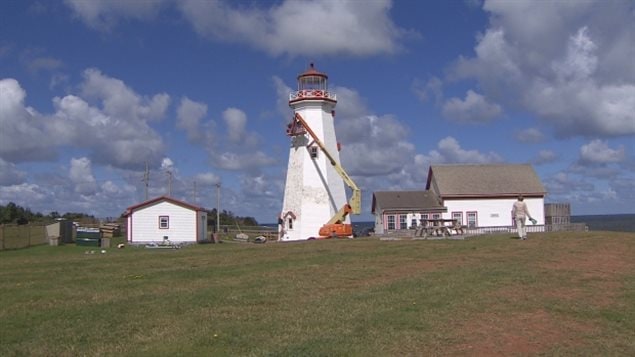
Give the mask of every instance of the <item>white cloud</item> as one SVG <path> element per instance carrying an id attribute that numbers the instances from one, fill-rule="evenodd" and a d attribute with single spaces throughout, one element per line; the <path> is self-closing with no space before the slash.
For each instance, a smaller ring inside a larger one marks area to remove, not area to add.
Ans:
<path id="1" fill-rule="evenodd" d="M 275 160 L 260 149 L 261 138 L 257 133 L 248 130 L 248 119 L 246 114 L 238 108 L 227 108 L 221 115 L 227 131 L 226 135 L 219 134 L 214 121 L 201 122 L 207 111 L 207 106 L 203 103 L 195 102 L 187 98 L 183 98 L 177 110 L 177 126 L 185 130 L 190 142 L 202 145 L 209 156 L 210 163 L 218 168 L 230 170 L 241 170 L 256 171 L 260 168 L 275 164 Z"/>
<path id="2" fill-rule="evenodd" d="M 42 71 L 53 71 L 61 67 L 63 63 L 59 60 L 51 57 L 38 57 L 36 58 L 28 59 L 26 64 L 28 70 L 31 74 L 36 75 Z"/>
<path id="3" fill-rule="evenodd" d="M 446 137 L 438 142 L 437 149 L 429 152 L 429 156 L 436 162 L 453 163 L 484 163 L 499 162 L 503 161 L 500 155 L 492 152 L 488 153 L 482 153 L 476 150 L 467 150 L 463 149 L 455 138 L 451 137 Z"/>
<path id="4" fill-rule="evenodd" d="M 228 108 L 223 112 L 222 116 L 228 131 L 228 137 L 231 142 L 236 143 L 243 141 L 246 135 L 246 130 L 247 118 L 246 114 L 242 111 L 236 108 Z"/>
<path id="5" fill-rule="evenodd" d="M 26 173 L 20 170 L 12 163 L 6 161 L 0 158 L 0 185 L 14 185 L 18 184 L 23 183 L 26 177 Z"/>
<path id="6" fill-rule="evenodd" d="M 554 152 L 550 150 L 540 150 L 537 156 L 532 162 L 538 165 L 549 163 L 556 161 L 558 157 L 558 155 Z"/>
<path id="7" fill-rule="evenodd" d="M 291 87 L 287 86 L 281 78 L 277 76 L 273 76 L 272 80 L 276 93 L 276 108 L 282 117 L 284 121 L 284 126 L 290 122 L 293 115 L 289 107 L 289 95 L 292 91 Z"/>
<path id="8" fill-rule="evenodd" d="M 89 94 L 101 99 L 104 109 L 92 106 L 84 99 L 75 95 L 53 98 L 55 112 L 51 115 L 46 116 L 25 105 L 26 92 L 14 78 L 0 80 L 0 121 L 0 157 L 11 162 L 16 162 L 51 159 L 55 157 L 59 148 L 66 145 L 89 150 L 91 161 L 121 167 L 141 166 L 146 161 L 157 162 L 164 150 L 164 145 L 160 136 L 148 125 L 147 120 L 155 119 L 163 116 L 167 108 L 167 95 L 159 95 L 150 100 L 144 100 L 121 81 L 102 75 L 99 71 L 91 70 L 85 72 L 85 81 L 82 86 Z"/>
<path id="9" fill-rule="evenodd" d="M 443 82 L 437 77 L 433 77 L 424 83 L 418 79 L 413 80 L 412 86 L 412 90 L 417 97 L 423 102 L 427 101 L 431 98 L 433 98 L 436 104 L 440 104 L 443 100 Z"/>
<path id="10" fill-rule="evenodd" d="M 276 186 L 270 184 L 271 178 L 267 177 L 261 174 L 256 176 L 241 176 L 241 185 L 244 196 L 263 198 L 272 198 L 278 200 L 282 195 L 282 191 L 276 190 Z"/>
<path id="11" fill-rule="evenodd" d="M 145 121 L 163 119 L 170 102 L 170 98 L 166 93 L 156 94 L 151 98 L 139 96 L 121 80 L 103 75 L 98 69 L 91 68 L 84 71 L 83 75 L 84 79 L 82 86 L 82 94 L 88 98 L 96 98 L 101 101 L 103 111 L 106 115 L 129 120 L 140 120 Z"/>
<path id="12" fill-rule="evenodd" d="M 11 162 L 18 162 L 34 160 L 46 160 L 54 158 L 56 154 L 54 148 L 58 143 L 58 139 L 50 133 L 50 125 L 46 119 L 32 108 L 25 106 L 26 92 L 15 79 L 9 78 L 0 80 L 0 127 L 0 157 Z"/>
<path id="13" fill-rule="evenodd" d="M 156 163 L 164 150 L 164 145 L 160 136 L 143 120 L 130 120 L 126 117 L 111 116 L 97 108 L 91 106 L 81 98 L 71 95 L 61 98 L 54 98 L 53 102 L 56 109 L 52 122 L 54 127 L 53 132 L 67 144 L 89 149 L 93 153 L 91 160 L 101 163 L 123 168 L 130 167 L 140 167 L 146 162 Z M 134 112 L 136 107 L 132 106 L 127 109 Z M 122 106 L 121 110 L 126 111 Z"/>
<path id="14" fill-rule="evenodd" d="M 478 38 L 474 58 L 459 58 L 450 75 L 454 78 L 476 78 L 486 97 L 505 105 L 524 109 L 536 114 L 556 129 L 560 136 L 584 135 L 605 137 L 635 134 L 635 68 L 632 64 L 633 51 L 632 36 L 635 26 L 632 20 L 632 8 L 627 1 L 540 2 L 520 1 L 486 1 L 483 8 L 490 13 L 490 27 Z"/>
<path id="15" fill-rule="evenodd" d="M 168 0 L 137 1 L 119 0 L 93 0 L 89 1 L 81 0 L 65 0 L 65 3 L 73 10 L 74 14 L 88 26 L 95 29 L 103 31 L 107 31 L 117 24 L 120 20 L 129 18 L 142 20 L 154 17 Z"/>
<path id="16" fill-rule="evenodd" d="M 216 153 L 211 157 L 212 164 L 219 168 L 233 171 L 257 169 L 257 168 L 264 167 L 275 164 L 276 160 L 261 151 L 249 152 L 242 153 L 236 152 L 222 151 L 224 152 Z"/>
<path id="17" fill-rule="evenodd" d="M 174 171 L 175 167 L 174 163 L 170 158 L 166 157 L 162 160 L 160 167 L 161 170 L 164 171 L 170 171 L 170 172 Z"/>
<path id="18" fill-rule="evenodd" d="M 366 2 L 350 0 L 339 1 L 325 0 L 303 1 L 287 0 L 267 7 L 261 4 L 246 4 L 229 1 L 202 1 L 194 0 L 174 1 L 160 0 L 152 1 L 94 0 L 90 1 L 76 0 L 67 0 L 66 4 L 72 9 L 73 13 L 89 27 L 102 31 L 109 31 L 122 19 L 146 20 L 154 18 L 163 8 L 173 4 L 199 35 L 217 41 L 244 43 L 274 56 L 287 55 L 343 55 L 363 56 L 394 53 L 401 50 L 400 42 L 403 38 L 419 36 L 414 32 L 400 28 L 393 23 L 389 14 L 392 4 L 391 0 L 377 0 Z"/>
<path id="19" fill-rule="evenodd" d="M 611 149 L 605 141 L 599 140 L 594 140 L 589 143 L 582 146 L 580 150 L 580 162 L 587 164 L 605 164 L 622 162 L 626 156 L 625 149 L 622 145 L 619 149 Z"/>
<path id="20" fill-rule="evenodd" d="M 191 141 L 198 141 L 202 136 L 200 129 L 201 121 L 207 114 L 207 106 L 206 104 L 193 101 L 186 97 L 182 98 L 179 106 L 177 110 L 177 127 L 184 129 Z"/>
<path id="21" fill-rule="evenodd" d="M 78 159 L 72 158 L 70 163 L 69 176 L 70 181 L 75 185 L 75 192 L 84 195 L 91 195 L 96 193 L 97 187 L 96 181 L 93 175 L 91 161 L 87 158 L 83 157 Z"/>
<path id="22" fill-rule="evenodd" d="M 194 178 L 196 182 L 204 186 L 212 186 L 217 184 L 221 182 L 221 180 L 219 176 L 213 173 L 207 172 L 209 173 L 203 173 L 197 174 Z"/>
<path id="23" fill-rule="evenodd" d="M 469 89 L 464 100 L 455 97 L 448 100 L 443 104 L 442 112 L 445 117 L 453 121 L 467 123 L 481 123 L 488 122 L 501 115 L 502 109 L 498 104 L 493 103 L 489 103 L 485 97 Z"/>
<path id="24" fill-rule="evenodd" d="M 379 117 L 370 115 L 368 116 L 347 118 L 337 121 L 337 130 L 338 138 L 342 143 L 341 159 L 349 174 L 359 176 L 376 176 L 388 174 L 398 171 L 412 159 L 415 149 L 413 144 L 408 141 L 408 130 L 401 122 L 389 116 Z"/>
<path id="25" fill-rule="evenodd" d="M 44 189 L 37 185 L 28 183 L 21 183 L 21 184 L 5 186 L 0 186 L 0 202 L 6 203 L 11 202 L 29 202 L 29 208 L 36 212 L 37 212 L 37 208 L 35 206 L 39 203 L 43 203 L 48 201 L 47 198 L 50 190 Z"/>
<path id="26" fill-rule="evenodd" d="M 535 128 L 528 128 L 519 131 L 516 133 L 516 137 L 518 141 L 526 143 L 535 143 L 542 142 L 544 139 L 544 134 L 539 130 Z"/>
<path id="27" fill-rule="evenodd" d="M 595 53 L 597 46 L 590 38 L 588 33 L 588 29 L 586 26 L 579 29 L 577 33 L 570 38 L 567 53 L 565 59 L 557 60 L 551 65 L 558 78 L 563 81 L 581 79 L 587 78 L 595 72 L 598 64 L 598 59 Z"/>

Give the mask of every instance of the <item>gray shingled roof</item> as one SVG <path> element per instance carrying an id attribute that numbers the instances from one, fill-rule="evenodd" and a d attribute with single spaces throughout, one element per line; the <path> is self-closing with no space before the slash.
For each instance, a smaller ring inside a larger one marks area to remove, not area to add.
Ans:
<path id="1" fill-rule="evenodd" d="M 443 198 L 451 196 L 514 196 L 519 194 L 530 195 L 544 195 L 546 191 L 539 178 L 531 165 L 527 164 L 484 164 L 482 165 L 431 165 L 429 171 L 426 189 L 435 191 Z"/>
<path id="2" fill-rule="evenodd" d="M 383 210 L 399 210 L 434 211 L 445 210 L 446 208 L 442 206 L 434 193 L 429 191 L 380 191 L 373 194 L 372 211 L 375 212 L 376 207 L 380 207 Z"/>

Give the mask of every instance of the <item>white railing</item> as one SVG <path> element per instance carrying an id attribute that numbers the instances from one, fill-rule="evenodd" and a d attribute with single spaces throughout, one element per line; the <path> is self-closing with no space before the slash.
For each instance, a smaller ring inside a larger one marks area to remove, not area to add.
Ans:
<path id="1" fill-rule="evenodd" d="M 290 101 L 301 99 L 324 99 L 337 100 L 336 94 L 332 93 L 328 91 L 316 89 L 309 90 L 301 90 L 290 93 L 289 98 Z"/>
<path id="2" fill-rule="evenodd" d="M 545 225 L 526 225 L 525 228 L 528 233 L 536 233 L 562 231 L 585 231 L 589 228 L 583 223 L 571 223 L 573 224 Z M 464 227 L 462 235 L 466 236 L 500 234 L 517 234 L 517 229 L 513 226 L 493 226 L 489 227 Z M 415 229 L 404 229 L 402 230 L 388 230 L 383 234 L 377 235 L 384 237 L 415 237 Z M 453 235 L 457 235 L 458 232 L 450 229 L 451 236 Z"/>

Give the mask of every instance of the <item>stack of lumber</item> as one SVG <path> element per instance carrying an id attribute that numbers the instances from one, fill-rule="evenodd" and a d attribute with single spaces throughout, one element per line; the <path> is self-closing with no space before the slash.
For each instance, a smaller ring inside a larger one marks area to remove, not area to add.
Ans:
<path id="1" fill-rule="evenodd" d="M 120 235 L 121 234 L 120 225 L 117 223 L 105 223 L 100 226 L 100 230 L 102 234 L 103 237 L 108 238 L 116 237 Z"/>

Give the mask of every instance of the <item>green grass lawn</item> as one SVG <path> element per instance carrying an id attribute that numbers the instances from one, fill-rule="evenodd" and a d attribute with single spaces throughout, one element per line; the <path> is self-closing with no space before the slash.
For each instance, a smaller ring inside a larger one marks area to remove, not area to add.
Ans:
<path id="1" fill-rule="evenodd" d="M 520 241 L 505 235 L 476 237 L 464 241 L 450 240 L 420 241 L 337 240 L 290 243 L 197 245 L 177 250 L 155 250 L 140 248 L 109 249 L 102 255 L 97 248 L 69 245 L 0 252 L 0 356 L 148 355 L 287 356 L 501 355 L 635 356 L 635 233 L 592 232 L 533 234 L 528 241 Z"/>

